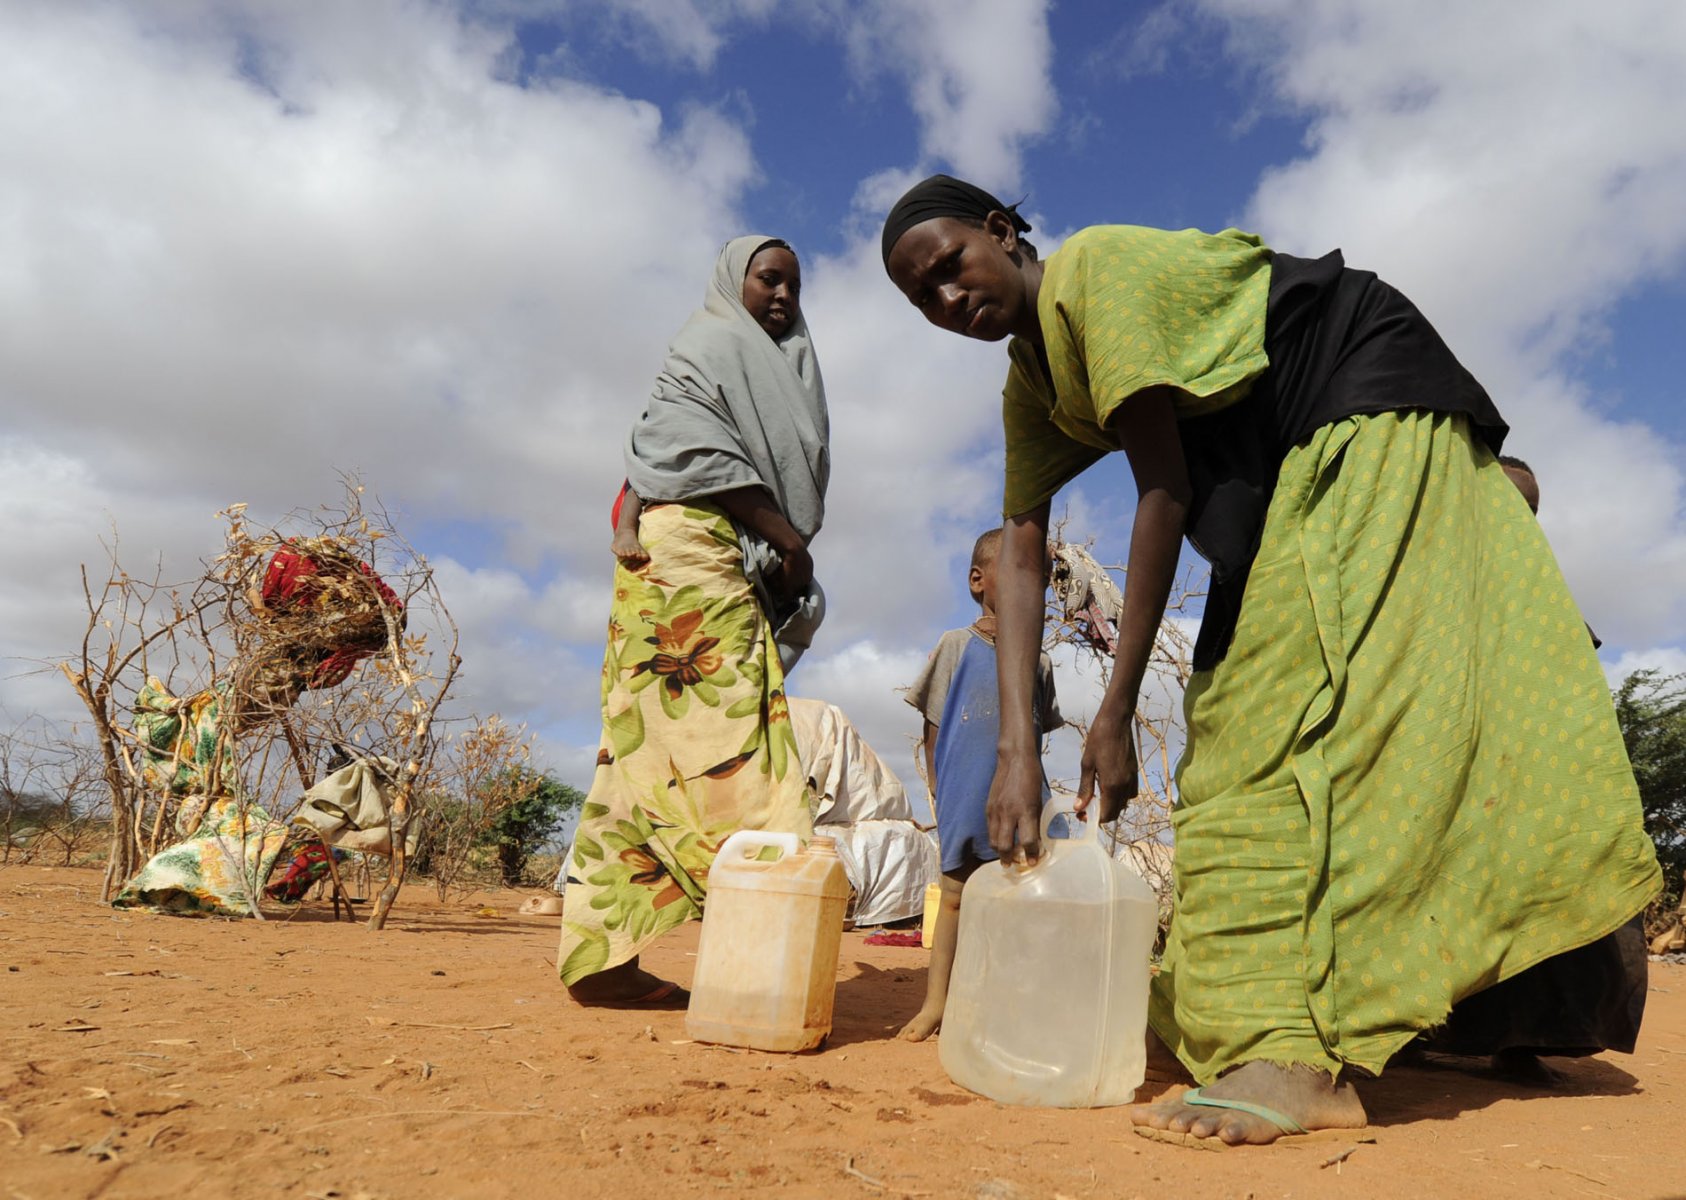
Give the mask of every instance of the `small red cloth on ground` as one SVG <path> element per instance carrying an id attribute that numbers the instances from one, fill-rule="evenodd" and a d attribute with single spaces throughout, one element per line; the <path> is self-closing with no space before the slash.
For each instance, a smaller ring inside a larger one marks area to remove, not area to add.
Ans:
<path id="1" fill-rule="evenodd" d="M 868 936 L 864 940 L 867 945 L 882 945 L 918 947 L 923 945 L 921 933 L 917 932 L 908 933 L 885 930 L 880 930 Z"/>

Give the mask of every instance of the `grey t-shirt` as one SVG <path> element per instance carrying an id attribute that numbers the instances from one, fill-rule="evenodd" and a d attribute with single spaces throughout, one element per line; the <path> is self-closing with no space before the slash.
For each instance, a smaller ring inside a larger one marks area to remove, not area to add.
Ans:
<path id="1" fill-rule="evenodd" d="M 943 634 L 920 674 L 906 692 L 907 702 L 917 709 L 932 725 L 941 726 L 943 709 L 955 671 L 970 639 L 976 638 L 993 649 L 994 643 L 971 627 L 949 631 Z M 1033 706 L 1041 733 L 1045 735 L 1065 723 L 1058 709 L 1051 661 L 1046 652 L 1040 652 Z"/>

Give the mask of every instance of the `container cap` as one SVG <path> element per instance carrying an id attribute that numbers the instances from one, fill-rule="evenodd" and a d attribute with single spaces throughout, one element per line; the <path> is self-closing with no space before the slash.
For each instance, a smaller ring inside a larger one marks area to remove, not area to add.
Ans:
<path id="1" fill-rule="evenodd" d="M 838 852 L 835 838 L 827 836 L 813 836 L 808 843 L 806 849 L 810 854 L 837 856 Z"/>

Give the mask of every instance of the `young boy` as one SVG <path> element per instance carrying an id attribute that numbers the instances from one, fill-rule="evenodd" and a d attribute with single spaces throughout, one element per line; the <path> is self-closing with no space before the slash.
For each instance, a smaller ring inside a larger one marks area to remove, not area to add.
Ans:
<path id="1" fill-rule="evenodd" d="M 968 575 L 968 587 L 982 614 L 969 628 L 945 632 L 906 698 L 924 717 L 923 740 L 928 780 L 935 808 L 941 854 L 942 898 L 931 951 L 926 998 L 921 1011 L 899 1032 L 902 1039 L 921 1042 L 941 1025 L 957 943 L 962 886 L 979 864 L 998 859 L 987 838 L 986 805 L 996 765 L 999 719 L 995 648 L 996 562 L 1002 531 L 993 528 L 976 539 Z M 1044 652 L 1039 665 L 1035 711 L 1039 736 L 1064 724 L 1056 702 L 1051 662 Z"/>

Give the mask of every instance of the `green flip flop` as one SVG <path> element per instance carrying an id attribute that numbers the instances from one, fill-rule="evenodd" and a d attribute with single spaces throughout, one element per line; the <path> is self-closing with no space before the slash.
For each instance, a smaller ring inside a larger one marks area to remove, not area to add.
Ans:
<path id="1" fill-rule="evenodd" d="M 1206 1096 L 1200 1087 L 1184 1091 L 1182 1099 L 1184 1104 L 1235 1110 L 1256 1116 L 1274 1125 L 1286 1135 L 1304 1134 L 1309 1132 L 1290 1116 L 1268 1107 L 1240 1100 L 1211 1097 Z"/>

